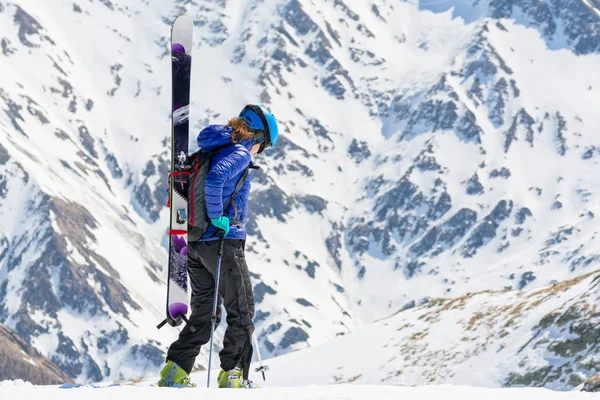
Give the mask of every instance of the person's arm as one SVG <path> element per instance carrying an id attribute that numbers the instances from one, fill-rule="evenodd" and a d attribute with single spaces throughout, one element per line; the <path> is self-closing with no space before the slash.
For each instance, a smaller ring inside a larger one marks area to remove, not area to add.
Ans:
<path id="1" fill-rule="evenodd" d="M 213 166 L 207 175 L 205 182 L 205 194 L 207 213 L 210 220 L 220 218 L 223 214 L 223 188 L 225 183 L 242 172 L 249 164 L 251 160 L 251 156 L 247 148 L 241 145 L 235 145 L 235 149 Z"/>

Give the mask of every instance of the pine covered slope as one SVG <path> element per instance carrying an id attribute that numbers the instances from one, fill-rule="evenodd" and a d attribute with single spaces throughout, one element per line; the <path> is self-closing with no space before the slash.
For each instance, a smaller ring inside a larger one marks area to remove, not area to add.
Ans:
<path id="1" fill-rule="evenodd" d="M 0 0 L 1 84 L 0 99 L 0 319 L 79 382 L 136 377 L 155 373 L 176 330 L 154 330 L 164 308 L 166 197 L 169 121 L 169 25 L 182 10 L 197 19 L 192 118 L 198 130 L 208 123 L 223 122 L 248 102 L 259 100 L 273 110 L 284 131 L 276 149 L 258 160 L 264 171 L 254 175 L 248 256 L 258 305 L 256 320 L 263 353 L 275 355 L 318 344 L 398 311 L 440 297 L 459 297 L 478 291 L 544 287 L 592 271 L 600 256 L 596 240 L 599 178 L 593 173 L 600 157 L 599 115 L 600 20 L 597 1 L 477 1 L 468 6 L 461 1 L 436 4 L 383 1 L 222 0 L 168 3 L 101 0 L 48 3 Z"/>

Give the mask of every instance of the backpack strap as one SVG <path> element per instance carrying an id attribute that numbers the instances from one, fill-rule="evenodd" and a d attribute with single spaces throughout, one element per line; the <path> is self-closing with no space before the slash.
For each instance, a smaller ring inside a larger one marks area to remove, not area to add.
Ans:
<path id="1" fill-rule="evenodd" d="M 237 183 L 234 191 L 231 196 L 224 205 L 223 209 L 225 213 L 225 211 L 230 204 L 233 208 L 234 212 L 234 219 L 229 222 L 233 225 L 243 225 L 237 218 L 238 216 L 238 212 L 236 204 L 234 200 L 244 184 L 248 176 L 250 167 L 247 167 L 244 172 L 240 178 Z"/>
<path id="2" fill-rule="evenodd" d="M 225 146 L 221 146 L 211 150 L 211 151 L 206 152 L 201 149 L 200 149 L 192 154 L 188 155 L 187 160 L 188 160 L 188 164 L 185 168 L 189 170 L 191 169 L 193 164 L 199 156 L 200 157 L 205 157 L 209 159 L 211 158 L 217 153 Z"/>

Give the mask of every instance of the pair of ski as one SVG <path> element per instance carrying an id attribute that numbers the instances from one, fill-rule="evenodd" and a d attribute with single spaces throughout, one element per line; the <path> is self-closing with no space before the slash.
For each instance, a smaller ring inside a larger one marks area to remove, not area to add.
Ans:
<path id="1" fill-rule="evenodd" d="M 188 222 L 188 173 L 187 162 L 189 147 L 189 112 L 191 81 L 191 54 L 193 34 L 193 20 L 187 16 L 181 15 L 175 20 L 171 33 L 172 96 L 171 102 L 172 108 L 171 159 L 169 185 L 169 198 L 168 205 L 170 209 L 169 244 L 167 299 L 166 319 L 158 325 L 159 329 L 167 323 L 172 326 L 179 326 L 182 322 L 189 323 L 187 319 L 188 308 L 187 244 Z M 190 329 L 194 329 L 190 324 Z"/>
<path id="2" fill-rule="evenodd" d="M 166 324 L 175 327 L 185 322 L 193 333 L 196 329 L 190 324 L 187 318 L 188 310 L 187 238 L 188 230 L 188 189 L 189 115 L 191 83 L 193 29 L 193 20 L 189 16 L 181 15 L 174 22 L 171 33 L 172 96 L 171 163 L 170 167 L 169 192 L 170 223 L 169 230 L 169 250 L 166 319 L 157 326 L 159 330 Z M 219 282 L 219 275 L 223 245 L 223 239 L 221 235 L 219 250 L 217 272 L 217 280 L 215 284 L 215 299 L 212 318 L 212 329 L 208 371 L 207 388 L 210 384 L 210 369 L 212 357 L 213 341 L 217 312 L 216 308 Z M 263 366 L 255 334 L 254 340 L 260 365 L 255 372 L 261 372 L 264 380 L 267 366 Z"/>

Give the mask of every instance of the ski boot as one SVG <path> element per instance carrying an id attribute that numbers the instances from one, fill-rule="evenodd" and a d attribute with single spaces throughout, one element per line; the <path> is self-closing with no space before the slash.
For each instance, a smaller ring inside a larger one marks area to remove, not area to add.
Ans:
<path id="1" fill-rule="evenodd" d="M 243 380 L 241 383 L 241 387 L 245 389 L 260 389 L 261 387 L 260 385 L 256 384 L 251 380 Z"/>
<path id="2" fill-rule="evenodd" d="M 160 374 L 161 378 L 157 385 L 160 387 L 195 387 L 196 385 L 191 383 L 188 376 L 187 372 L 180 367 L 175 363 L 173 361 L 169 360 L 166 365 L 162 370 Z"/>
<path id="3" fill-rule="evenodd" d="M 241 367 L 237 367 L 229 371 L 221 370 L 219 374 L 218 379 L 219 388 L 233 388 L 254 389 L 261 387 L 250 380 L 243 380 L 243 373 Z"/>

